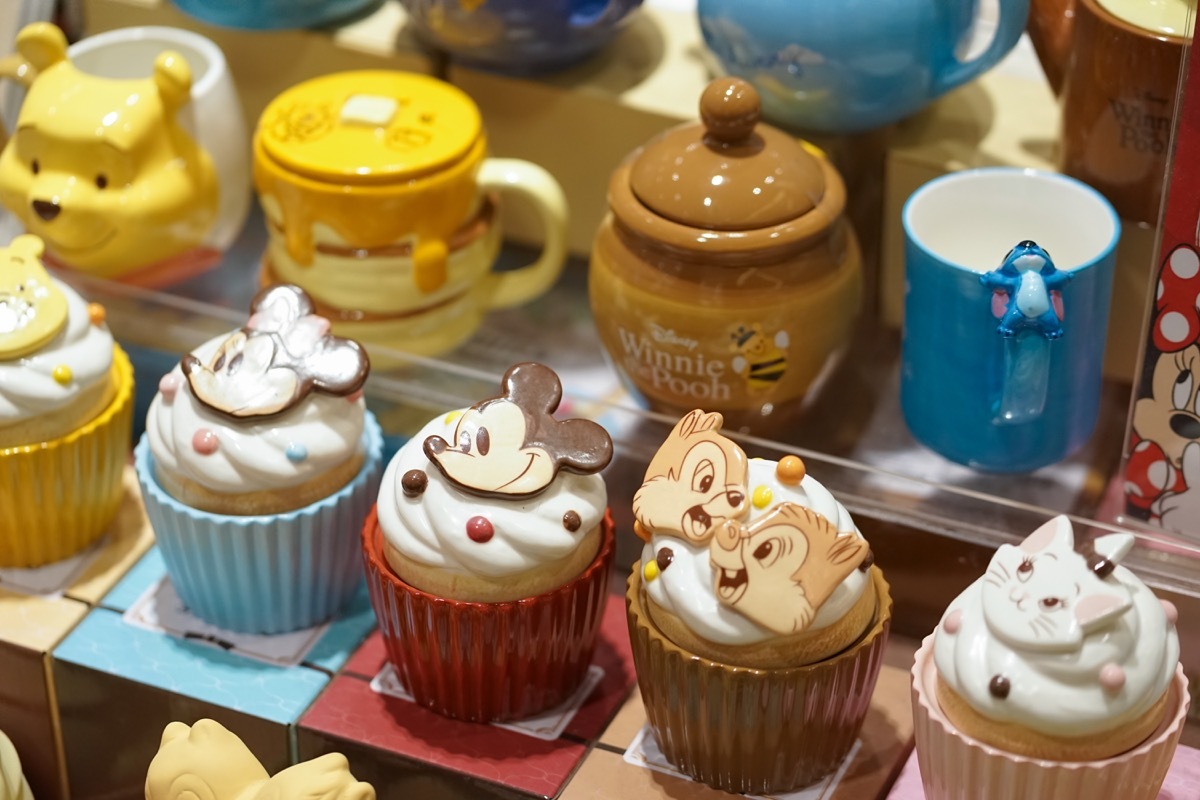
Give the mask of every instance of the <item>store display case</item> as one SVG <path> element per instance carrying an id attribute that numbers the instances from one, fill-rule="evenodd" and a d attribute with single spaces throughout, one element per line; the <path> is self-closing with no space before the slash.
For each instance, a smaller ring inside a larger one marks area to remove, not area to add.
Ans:
<path id="1" fill-rule="evenodd" d="M 130 603 L 155 580 L 153 553 L 104 601 L 63 596 L 59 633 L 14 641 L 12 662 L 25 673 L 66 686 L 40 690 L 47 702 L 19 708 L 24 717 L 63 720 L 27 739 L 22 758 L 38 796 L 64 796 L 68 770 L 72 796 L 137 796 L 138 758 L 147 761 L 166 715 L 211 715 L 248 737 L 271 769 L 337 749 L 348 754 L 355 776 L 374 783 L 381 796 L 475 797 L 706 796 L 684 779 L 634 765 L 645 718 L 627 654 L 621 598 L 626 570 L 641 555 L 630 504 L 648 462 L 677 419 L 645 409 L 622 383 L 604 351 L 588 304 L 587 256 L 606 209 L 604 187 L 622 158 L 666 128 L 692 118 L 711 68 L 691 11 L 653 2 L 633 16 L 606 51 L 561 73 L 526 78 L 487 72 L 421 49 L 407 28 L 400 2 L 388 0 L 367 16 L 335 29 L 261 33 L 215 28 L 183 15 L 166 0 L 82 0 L 83 34 L 145 23 L 196 29 L 223 47 L 235 78 L 245 118 L 252 122 L 281 91 L 315 75 L 355 68 L 403 69 L 445 77 L 477 101 L 493 155 L 538 161 L 560 180 L 571 208 L 567 266 L 551 291 L 521 308 L 491 312 L 465 344 L 434 359 L 379 347 L 365 396 L 383 428 L 388 456 L 435 415 L 489 396 L 514 360 L 536 360 L 551 366 L 563 380 L 566 411 L 600 422 L 612 435 L 616 454 L 605 475 L 617 531 L 616 566 L 604 634 L 613 677 L 583 705 L 583 723 L 547 742 L 471 730 L 487 768 L 477 765 L 455 726 L 438 719 L 437 742 L 422 738 L 427 713 L 377 691 L 384 657 L 378 637 L 357 626 L 334 661 L 296 665 L 305 687 L 281 712 L 261 713 L 96 662 L 91 638 L 119 641 L 151 635 L 118 627 Z M 1002 475 L 955 464 L 922 447 L 906 429 L 899 404 L 904 263 L 901 205 L 916 187 L 944 173 L 978 165 L 1054 168 L 1058 113 L 1027 43 L 998 68 L 887 129 L 842 137 L 812 136 L 846 177 L 849 216 L 864 247 L 864 306 L 846 350 L 821 376 L 794 421 L 767 437 L 730 433 L 749 455 L 773 459 L 795 453 L 852 513 L 889 581 L 895 603 L 891 644 L 859 748 L 822 798 L 884 797 L 903 768 L 912 743 L 908 669 L 920 639 L 934 629 L 948 603 L 982 573 L 997 546 L 1015 543 L 1055 513 L 1068 513 L 1081 540 L 1132 528 L 1138 544 L 1123 563 L 1178 607 L 1181 660 L 1194 687 L 1200 680 L 1200 540 L 1168 533 L 1124 517 L 1122 465 L 1131 390 L 1153 271 L 1155 228 L 1146 224 L 1123 226 L 1097 427 L 1085 446 L 1061 462 L 1026 474 Z M 134 419 L 140 424 L 157 381 L 182 353 L 243 322 L 245 302 L 258 290 L 268 227 L 258 207 L 216 268 L 156 290 L 74 274 L 61 275 L 89 299 L 104 304 L 114 336 L 134 357 L 140 391 Z M 99 752 L 78 757 L 98 735 L 96 698 L 111 693 L 153 710 L 153 722 L 121 717 L 136 730 L 137 747 L 103 749 L 112 781 L 86 788 Z M 533 213 L 515 203 L 504 211 L 500 270 L 530 262 L 540 242 Z M 185 672 L 237 657 L 156 636 Z M 0 686 L 0 720 L 21 750 Z M 526 779 L 506 777 L 505 759 L 528 766 Z M 1192 721 L 1183 743 L 1200 745 L 1200 725 Z M 52 671 L 42 654 L 57 647 Z"/>

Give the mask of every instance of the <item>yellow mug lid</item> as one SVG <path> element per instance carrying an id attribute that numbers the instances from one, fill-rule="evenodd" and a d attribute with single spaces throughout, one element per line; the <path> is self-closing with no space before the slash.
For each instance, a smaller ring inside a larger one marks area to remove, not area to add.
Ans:
<path id="1" fill-rule="evenodd" d="M 445 168 L 465 156 L 480 136 L 482 126 L 478 108 L 468 96 L 456 87 L 431 77 L 414 73 L 378 70 L 335 73 L 303 82 L 281 93 L 264 109 L 256 132 L 267 155 L 288 170 L 319 180 L 363 184 L 386 183 L 416 178 Z"/>

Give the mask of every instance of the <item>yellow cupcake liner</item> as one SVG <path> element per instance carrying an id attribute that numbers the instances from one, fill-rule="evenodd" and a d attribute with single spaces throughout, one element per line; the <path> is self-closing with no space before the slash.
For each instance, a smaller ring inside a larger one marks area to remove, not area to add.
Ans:
<path id="1" fill-rule="evenodd" d="M 130 453 L 133 406 L 133 369 L 126 354 L 115 344 L 111 377 L 117 390 L 113 399 L 101 414 L 71 433 L 48 442 L 0 449 L 0 567 L 34 567 L 71 557 L 100 538 L 116 514 L 122 498 L 122 475 Z"/>

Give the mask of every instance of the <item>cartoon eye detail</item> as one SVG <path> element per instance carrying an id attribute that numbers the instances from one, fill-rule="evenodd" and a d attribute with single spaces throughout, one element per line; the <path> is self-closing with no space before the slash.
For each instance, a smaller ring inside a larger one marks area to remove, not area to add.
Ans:
<path id="1" fill-rule="evenodd" d="M 1017 568 L 1016 572 L 1019 581 L 1024 582 L 1028 580 L 1032 575 L 1034 570 L 1033 559 L 1025 558 Z"/>
<path id="2" fill-rule="evenodd" d="M 213 372 L 220 372 L 223 368 L 225 364 L 226 360 L 226 353 L 223 349 L 220 353 L 213 366 Z"/>
<path id="3" fill-rule="evenodd" d="M 1188 402 L 1191 398 L 1193 386 L 1193 378 L 1190 370 L 1185 369 L 1180 372 L 1176 379 L 1172 392 L 1172 401 L 1175 409 L 1183 409 L 1187 408 Z"/>
<path id="4" fill-rule="evenodd" d="M 485 427 L 480 427 L 476 433 L 475 443 L 479 456 L 486 456 L 490 449 L 490 435 Z"/>
<path id="5" fill-rule="evenodd" d="M 711 488 L 716 474 L 715 467 L 712 461 L 705 459 L 696 468 L 693 474 L 692 485 L 692 490 L 698 493 L 707 494 Z"/>
<path id="6" fill-rule="evenodd" d="M 95 178 L 95 184 L 98 189 L 103 190 L 108 186 L 108 181 L 107 176 L 100 172 Z"/>
<path id="7" fill-rule="evenodd" d="M 467 453 L 471 453 L 472 438 L 469 431 L 462 431 L 459 435 L 459 447 L 462 452 Z"/>
<path id="8" fill-rule="evenodd" d="M 243 361 L 243 354 L 238 352 L 230 361 L 228 367 L 228 373 L 232 375 L 237 372 Z"/>
<path id="9" fill-rule="evenodd" d="M 780 554 L 780 542 L 776 539 L 770 539 L 757 546 L 753 553 L 753 557 L 764 567 L 768 567 L 776 561 Z"/>
<path id="10" fill-rule="evenodd" d="M 39 174 L 40 170 L 40 164 L 38 159 L 33 159 L 30 166 L 31 172 L 35 175 Z"/>
<path id="11" fill-rule="evenodd" d="M 1065 600 L 1051 596 L 1049 597 L 1045 597 L 1039 600 L 1038 605 L 1042 610 L 1047 611 L 1060 610 L 1066 606 Z"/>

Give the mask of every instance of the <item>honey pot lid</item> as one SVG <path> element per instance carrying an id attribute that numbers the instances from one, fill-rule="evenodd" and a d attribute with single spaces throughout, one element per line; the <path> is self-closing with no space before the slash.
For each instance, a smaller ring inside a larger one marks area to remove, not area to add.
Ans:
<path id="1" fill-rule="evenodd" d="M 681 224 L 709 230 L 747 230 L 767 227 L 799 218 L 817 206 L 825 193 L 825 177 L 819 160 L 800 141 L 771 126 L 760 122 L 760 101 L 757 91 L 743 80 L 726 77 L 712 81 L 700 97 L 701 124 L 689 124 L 672 129 L 646 145 L 631 166 L 630 186 L 637 199 L 659 216 Z"/>
<path id="2" fill-rule="evenodd" d="M 443 169 L 464 157 L 480 137 L 482 126 L 478 108 L 465 93 L 445 82 L 415 73 L 379 70 L 336 73 L 303 82 L 281 93 L 264 110 L 256 133 L 266 154 L 285 168 L 317 180 L 361 184 L 386 183 L 415 178 Z"/>

